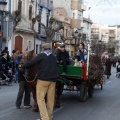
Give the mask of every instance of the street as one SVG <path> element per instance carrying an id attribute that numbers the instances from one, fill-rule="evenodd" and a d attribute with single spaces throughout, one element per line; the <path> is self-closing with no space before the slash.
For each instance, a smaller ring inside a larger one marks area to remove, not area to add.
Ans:
<path id="1" fill-rule="evenodd" d="M 95 89 L 93 98 L 88 98 L 86 102 L 80 102 L 79 99 L 79 93 L 75 92 L 64 92 L 61 98 L 61 102 L 62 104 L 60 109 L 55 109 L 54 112 L 54 120 L 120 120 L 120 78 L 116 78 L 115 74 L 116 72 L 115 68 L 112 68 L 112 77 L 111 75 L 110 79 L 106 79 L 106 82 L 104 86 L 103 85 L 103 90 L 100 90 L 99 86 L 95 86 Z M 0 93 L 0 120 L 35 120 L 39 119 L 39 113 L 36 113 L 32 112 L 32 108 L 28 109 L 26 109 L 22 107 L 22 109 L 16 109 L 15 104 L 16 99 L 18 90 L 18 84 L 14 84 L 14 82 L 12 86 L 1 86 Z M 33 105 L 33 101 L 31 96 L 31 105 Z"/>

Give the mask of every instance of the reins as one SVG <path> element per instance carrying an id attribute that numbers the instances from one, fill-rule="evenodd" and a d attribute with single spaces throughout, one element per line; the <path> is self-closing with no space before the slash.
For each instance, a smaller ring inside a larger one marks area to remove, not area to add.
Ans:
<path id="1" fill-rule="evenodd" d="M 36 73 L 35 78 L 31 81 L 29 81 L 25 75 L 22 76 L 24 76 L 26 81 L 29 83 L 31 83 L 35 81 L 37 77 L 38 73 Z M 24 59 L 20 60 L 23 62 L 20 64 L 24 64 L 24 61 L 23 63 Z M 26 59 L 29 61 L 30 60 L 30 56 Z"/>
<path id="2" fill-rule="evenodd" d="M 31 81 L 30 81 L 24 76 L 26 81 L 29 83 L 31 83 L 35 81 L 37 77 L 37 73 L 36 72 L 35 78 Z"/>

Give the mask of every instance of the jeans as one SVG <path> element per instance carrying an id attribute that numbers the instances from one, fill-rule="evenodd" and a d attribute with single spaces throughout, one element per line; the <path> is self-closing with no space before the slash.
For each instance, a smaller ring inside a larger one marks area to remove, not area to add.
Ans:
<path id="1" fill-rule="evenodd" d="M 42 120 L 52 120 L 53 116 L 54 98 L 55 100 L 55 88 L 56 84 L 55 82 L 51 82 L 47 81 L 37 80 L 37 90 L 36 88 L 37 94 L 37 101 L 40 112 L 40 117 L 41 115 Z M 48 102 L 45 102 L 45 96 L 47 99 L 46 101 Z"/>
<path id="2" fill-rule="evenodd" d="M 27 106 L 30 105 L 30 89 L 29 89 L 29 86 L 28 83 L 26 81 L 21 81 L 21 82 L 19 82 L 19 91 L 17 96 L 17 100 L 16 100 L 16 107 L 20 107 L 21 106 L 22 100 L 23 99 L 23 94 L 24 94 L 24 106 Z M 25 94 L 24 93 L 25 93 Z"/>
<path id="3" fill-rule="evenodd" d="M 14 82 L 17 83 L 18 81 L 18 69 L 15 69 L 15 77 Z"/>

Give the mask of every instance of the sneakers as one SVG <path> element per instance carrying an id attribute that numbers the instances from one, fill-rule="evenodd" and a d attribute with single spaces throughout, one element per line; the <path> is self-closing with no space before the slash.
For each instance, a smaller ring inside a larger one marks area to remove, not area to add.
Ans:
<path id="1" fill-rule="evenodd" d="M 21 107 L 19 106 L 15 107 L 18 109 L 21 109 Z"/>
<path id="2" fill-rule="evenodd" d="M 31 105 L 26 105 L 28 106 L 24 106 L 24 108 L 28 109 L 32 107 Z"/>

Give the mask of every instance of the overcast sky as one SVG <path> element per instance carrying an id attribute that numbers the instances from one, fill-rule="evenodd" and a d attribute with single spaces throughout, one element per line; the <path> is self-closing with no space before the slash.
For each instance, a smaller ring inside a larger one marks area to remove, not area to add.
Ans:
<path id="1" fill-rule="evenodd" d="M 86 0 L 84 1 L 87 6 L 87 10 L 88 11 L 84 12 L 84 17 L 86 17 L 90 16 L 91 20 L 92 18 L 93 23 L 98 23 L 104 25 L 102 24 L 116 25 L 120 25 L 120 0 Z M 88 8 L 91 7 L 91 8 L 89 11 Z"/>

